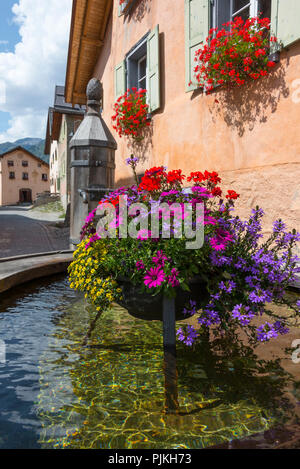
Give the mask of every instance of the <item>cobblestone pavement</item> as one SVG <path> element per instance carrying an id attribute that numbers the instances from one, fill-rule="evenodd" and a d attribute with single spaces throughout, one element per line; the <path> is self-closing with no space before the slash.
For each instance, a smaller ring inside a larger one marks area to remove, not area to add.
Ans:
<path id="1" fill-rule="evenodd" d="M 61 219 L 58 218 L 60 214 L 54 213 L 41 213 L 31 210 L 27 207 L 0 207 L 0 258 L 36 253 L 52 251 L 69 249 L 69 228 L 64 227 Z"/>

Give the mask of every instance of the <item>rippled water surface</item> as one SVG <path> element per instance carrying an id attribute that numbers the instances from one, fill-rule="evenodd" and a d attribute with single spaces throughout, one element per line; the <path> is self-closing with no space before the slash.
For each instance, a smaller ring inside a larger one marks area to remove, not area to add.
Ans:
<path id="1" fill-rule="evenodd" d="M 260 365 L 250 356 L 236 360 L 221 359 L 211 351 L 201 349 L 189 350 L 178 344 L 178 383 L 180 411 L 178 415 L 164 414 L 164 386 L 162 340 L 162 326 L 160 322 L 147 322 L 133 318 L 124 310 L 118 307 L 101 317 L 87 345 L 83 346 L 84 338 L 95 313 L 85 302 L 83 298 L 69 289 L 66 278 L 60 277 L 21 287 L 0 297 L 0 338 L 6 344 L 6 362 L 0 365 L 0 448 L 203 448 L 264 431 L 279 423 L 285 423 L 293 412 L 283 393 L 287 378 L 283 370 L 270 368 L 270 372 L 257 374 Z"/>

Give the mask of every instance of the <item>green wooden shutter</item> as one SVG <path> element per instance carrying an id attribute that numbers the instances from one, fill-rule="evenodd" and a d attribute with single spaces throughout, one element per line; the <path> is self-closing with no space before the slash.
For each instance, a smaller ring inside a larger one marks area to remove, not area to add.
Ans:
<path id="1" fill-rule="evenodd" d="M 125 61 L 123 60 L 120 64 L 116 66 L 115 71 L 115 99 L 116 99 L 120 96 L 125 93 L 126 89 L 126 74 Z"/>
<path id="2" fill-rule="evenodd" d="M 159 26 L 157 25 L 155 29 L 150 33 L 147 39 L 147 90 L 149 109 L 151 113 L 160 107 L 160 62 L 159 39 Z"/>
<path id="3" fill-rule="evenodd" d="M 210 13 L 210 0 L 185 0 L 185 38 L 186 60 L 186 91 L 192 91 L 197 87 L 194 75 L 194 69 L 196 64 L 194 59 L 195 57 L 195 53 L 205 41 L 208 35 L 210 19 L 209 21 Z M 191 86 L 188 85 L 192 82 Z"/>
<path id="4" fill-rule="evenodd" d="M 283 45 L 285 47 L 300 39 L 300 0 L 272 0 L 272 12 L 271 25 L 272 33 L 276 35 L 278 39 Z"/>

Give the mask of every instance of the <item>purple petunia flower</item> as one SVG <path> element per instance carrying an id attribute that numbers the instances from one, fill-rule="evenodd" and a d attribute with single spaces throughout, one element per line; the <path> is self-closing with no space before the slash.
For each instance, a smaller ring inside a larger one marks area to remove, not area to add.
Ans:
<path id="1" fill-rule="evenodd" d="M 259 289 L 255 289 L 257 290 L 250 292 L 249 296 L 249 300 L 253 303 L 260 303 L 271 302 L 272 300 L 272 296 L 270 292 L 263 290 Z"/>
<path id="2" fill-rule="evenodd" d="M 135 168 L 139 160 L 137 157 L 135 157 L 131 156 L 131 157 L 126 159 L 126 164 L 134 168 Z"/>
<path id="3" fill-rule="evenodd" d="M 198 336 L 198 335 L 197 331 L 191 326 L 189 324 L 186 328 L 186 330 L 181 329 L 183 328 L 178 329 L 177 334 L 178 339 L 188 346 L 192 346 Z"/>
<path id="4" fill-rule="evenodd" d="M 162 284 L 165 279 L 165 275 L 162 269 L 158 266 L 159 267 L 152 268 L 148 271 L 144 277 L 144 284 L 150 288 L 156 287 Z"/>
<path id="5" fill-rule="evenodd" d="M 270 340 L 270 339 L 278 337 L 279 334 L 283 335 L 288 333 L 289 329 L 284 326 L 281 322 L 282 321 L 277 321 L 273 324 L 267 322 L 257 328 L 257 339 L 261 342 L 265 342 Z"/>
<path id="6" fill-rule="evenodd" d="M 205 309 L 202 316 L 198 318 L 198 323 L 200 324 L 208 327 L 215 324 L 219 324 L 221 321 L 220 317 L 218 312 L 211 309 Z"/>
<path id="7" fill-rule="evenodd" d="M 225 265 L 230 265 L 232 262 L 232 258 L 222 255 L 214 251 L 211 255 L 210 257 L 211 259 L 212 265 L 219 267 Z"/>
<path id="8" fill-rule="evenodd" d="M 232 317 L 240 322 L 241 325 L 248 325 L 251 321 L 251 320 L 255 315 L 255 313 L 251 311 L 249 307 L 248 306 L 244 306 L 241 304 L 235 306 L 232 312 Z"/>
<path id="9" fill-rule="evenodd" d="M 280 232 L 284 231 L 285 227 L 286 227 L 285 223 L 281 220 L 276 220 L 273 224 L 273 232 L 276 233 L 282 233 Z"/>
<path id="10" fill-rule="evenodd" d="M 189 306 L 184 308 L 183 313 L 186 316 L 191 316 L 195 315 L 197 311 L 196 306 L 196 302 L 190 299 Z"/>
<path id="11" fill-rule="evenodd" d="M 227 293 L 231 293 L 234 288 L 236 288 L 236 283 L 233 281 L 230 280 L 226 282 L 222 281 L 219 284 L 219 288 Z"/>

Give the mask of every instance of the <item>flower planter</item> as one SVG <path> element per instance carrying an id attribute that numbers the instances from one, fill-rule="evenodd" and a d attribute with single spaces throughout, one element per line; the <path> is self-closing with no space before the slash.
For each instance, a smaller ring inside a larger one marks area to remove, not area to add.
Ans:
<path id="1" fill-rule="evenodd" d="M 131 315 L 137 318 L 145 320 L 158 320 L 162 321 L 163 317 L 163 293 L 153 296 L 146 292 L 141 292 L 140 287 L 133 284 L 127 278 L 120 278 L 117 280 L 122 291 L 123 299 L 119 303 L 122 307 L 126 308 Z M 180 288 L 176 288 L 175 309 L 177 321 L 188 318 L 183 313 L 184 308 L 188 304 L 190 299 L 197 301 L 197 304 L 207 304 L 209 296 L 205 283 L 198 278 L 194 278 L 189 285 L 190 291 L 185 291 Z"/>

